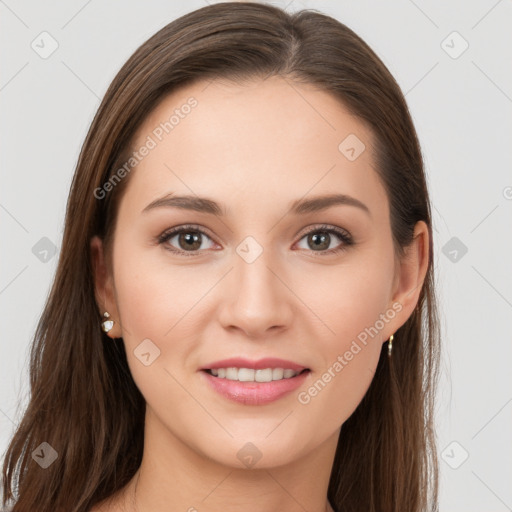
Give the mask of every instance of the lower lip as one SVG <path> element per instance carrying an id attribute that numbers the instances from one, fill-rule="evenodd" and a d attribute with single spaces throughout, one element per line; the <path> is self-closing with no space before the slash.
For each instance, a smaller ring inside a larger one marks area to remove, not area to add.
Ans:
<path id="1" fill-rule="evenodd" d="M 306 371 L 294 377 L 270 382 L 242 382 L 216 377 L 205 371 L 201 371 L 208 383 L 216 392 L 233 401 L 247 405 L 261 405 L 273 402 L 292 392 L 302 385 L 311 372 Z"/>

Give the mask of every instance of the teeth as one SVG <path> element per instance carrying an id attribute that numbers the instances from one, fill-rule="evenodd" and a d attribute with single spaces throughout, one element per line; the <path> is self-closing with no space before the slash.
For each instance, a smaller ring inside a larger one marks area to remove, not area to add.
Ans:
<path id="1" fill-rule="evenodd" d="M 235 380 L 243 382 L 268 382 L 296 377 L 300 372 L 291 369 L 275 368 L 270 368 L 254 370 L 255 369 L 228 367 L 230 368 L 225 368 L 211 369 L 210 372 L 215 376 L 219 378 L 225 378 L 228 380 Z"/>
<path id="2" fill-rule="evenodd" d="M 274 368 L 272 371 L 272 380 L 279 380 L 283 378 L 284 370 L 281 368 Z"/>
<path id="3" fill-rule="evenodd" d="M 273 374 L 272 369 L 268 368 L 266 369 L 259 369 L 255 371 L 255 381 L 258 382 L 271 382 L 273 379 Z"/>
<path id="4" fill-rule="evenodd" d="M 226 376 L 225 378 L 229 380 L 237 380 L 238 378 L 238 372 L 237 368 L 233 367 L 228 367 L 230 368 L 226 368 Z"/>
<path id="5" fill-rule="evenodd" d="M 227 373 L 225 378 L 232 380 L 237 380 L 247 382 L 254 381 L 255 377 L 255 370 L 253 369 L 241 368 L 237 370 L 236 368 L 232 368 L 233 371 L 230 378 Z"/>

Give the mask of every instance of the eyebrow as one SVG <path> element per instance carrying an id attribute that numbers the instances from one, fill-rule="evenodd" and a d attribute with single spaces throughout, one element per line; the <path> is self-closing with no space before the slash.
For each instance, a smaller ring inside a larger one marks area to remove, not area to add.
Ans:
<path id="1" fill-rule="evenodd" d="M 177 196 L 172 194 L 168 194 L 153 201 L 142 210 L 142 214 L 159 207 L 172 207 L 214 215 L 218 217 L 225 217 L 227 214 L 227 210 L 212 199 L 191 195 Z M 359 200 L 351 196 L 344 194 L 329 194 L 314 197 L 309 199 L 300 199 L 292 202 L 289 209 L 292 214 L 301 215 L 324 210 L 336 205 L 346 205 L 356 207 L 362 210 L 371 216 L 369 208 Z"/>

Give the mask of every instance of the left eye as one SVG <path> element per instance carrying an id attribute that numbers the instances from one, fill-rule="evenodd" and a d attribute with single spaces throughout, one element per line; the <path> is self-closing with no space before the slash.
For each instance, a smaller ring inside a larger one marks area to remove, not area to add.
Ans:
<path id="1" fill-rule="evenodd" d="M 315 247 L 313 252 L 328 253 L 334 253 L 344 249 L 346 246 L 351 244 L 351 238 L 345 233 L 337 229 L 329 228 L 315 228 L 302 237 L 301 241 L 305 239 L 306 243 L 309 247 L 304 247 L 311 251 L 310 246 Z M 330 247 L 333 235 L 341 241 L 335 248 Z"/>

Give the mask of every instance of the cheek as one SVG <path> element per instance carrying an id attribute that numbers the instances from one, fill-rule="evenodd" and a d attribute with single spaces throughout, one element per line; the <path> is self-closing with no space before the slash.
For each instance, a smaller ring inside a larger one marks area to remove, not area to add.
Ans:
<path id="1" fill-rule="evenodd" d="M 314 417 L 323 417 L 332 428 L 343 423 L 357 407 L 371 383 L 378 363 L 383 344 L 388 333 L 388 323 L 396 314 L 388 301 L 392 282 L 392 268 L 390 262 L 382 262 L 358 267 L 338 269 L 334 275 L 323 281 L 323 295 L 318 294 L 311 303 L 312 308 L 329 328 L 322 331 L 323 335 L 316 338 L 317 349 L 322 355 L 323 365 L 313 377 L 311 384 L 297 400 Z"/>
<path id="2" fill-rule="evenodd" d="M 373 326 L 377 328 L 378 333 L 373 329 L 371 339 L 383 340 L 385 325 L 379 318 L 392 306 L 389 302 L 392 290 L 393 270 L 393 262 L 379 258 L 362 258 L 353 258 L 350 262 L 318 272 L 312 277 L 305 277 L 300 291 L 311 310 L 315 311 L 328 329 L 324 329 L 324 333 L 321 338 L 324 344 L 325 352 L 331 355 L 345 349 L 345 345 L 360 335 L 359 339 L 364 339 L 364 333 Z"/>
<path id="3" fill-rule="evenodd" d="M 373 379 L 382 348 L 382 333 L 375 325 L 379 320 L 380 314 L 386 311 L 383 291 L 376 287 L 362 288 L 359 284 L 356 294 L 352 295 L 349 286 L 335 295 L 337 299 L 336 310 L 331 316 L 325 313 L 326 322 L 335 333 L 317 338 L 317 351 L 321 353 L 324 364 L 312 373 L 309 385 L 297 395 L 297 400 L 302 413 L 298 416 L 306 418 L 303 428 L 310 429 L 306 438 L 314 439 L 318 428 L 327 435 L 345 422 L 357 408 L 367 391 Z M 320 428 L 318 418 L 322 418 Z"/>
<path id="4" fill-rule="evenodd" d="M 123 337 L 129 369 L 136 384 L 146 401 L 155 411 L 178 410 L 182 404 L 189 404 L 189 396 L 178 383 L 183 380 L 180 371 L 180 363 L 187 360 L 187 355 L 194 350 L 196 342 L 191 333 L 186 332 L 188 318 L 187 313 L 204 293 L 205 286 L 198 292 L 199 285 L 190 286 L 190 269 L 188 273 L 188 287 L 185 267 L 171 271 L 171 267 L 156 263 L 147 250 L 123 252 L 123 244 L 119 242 L 117 259 L 114 263 L 117 303 L 123 329 Z"/>
<path id="5" fill-rule="evenodd" d="M 171 264 L 163 257 L 159 247 L 150 250 L 146 248 L 129 251 L 123 250 L 123 240 L 119 240 L 118 249 L 119 256 L 115 262 L 115 271 L 116 291 L 119 313 L 128 333 L 128 339 L 135 339 L 147 337 L 164 340 L 171 337 L 178 324 L 192 307 L 208 289 L 209 284 L 203 280 L 195 279 L 192 267 L 175 265 Z"/>
<path id="6" fill-rule="evenodd" d="M 377 329 L 371 329 L 372 334 L 371 339 L 382 339 L 382 331 L 386 324 L 379 320 L 381 314 L 385 313 L 388 308 L 389 287 L 386 280 L 371 280 L 365 281 L 358 279 L 356 274 L 345 279 L 341 290 L 332 294 L 336 298 L 335 305 L 328 305 L 328 309 L 331 315 L 334 330 L 342 341 L 357 338 L 364 339 L 364 334 L 372 327 Z"/>

